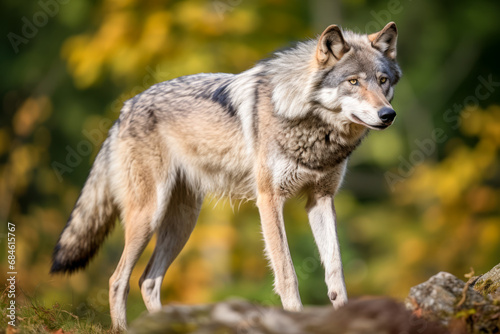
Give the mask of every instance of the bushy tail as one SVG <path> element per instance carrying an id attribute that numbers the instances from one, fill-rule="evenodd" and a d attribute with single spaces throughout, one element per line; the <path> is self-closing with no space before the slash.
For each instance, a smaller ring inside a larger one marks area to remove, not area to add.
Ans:
<path id="1" fill-rule="evenodd" d="M 71 273 L 84 268 L 95 254 L 108 234 L 114 226 L 117 215 L 117 211 L 110 191 L 107 168 L 109 167 L 109 145 L 112 138 L 108 138 L 97 156 L 89 176 L 80 195 L 54 250 L 51 271 L 51 273 Z"/>

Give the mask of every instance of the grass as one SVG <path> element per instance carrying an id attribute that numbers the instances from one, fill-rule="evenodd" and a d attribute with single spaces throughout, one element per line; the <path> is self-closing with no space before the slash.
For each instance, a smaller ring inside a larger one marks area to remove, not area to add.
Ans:
<path id="1" fill-rule="evenodd" d="M 82 318 L 72 313 L 61 308 L 60 304 L 55 304 L 50 307 L 44 306 L 35 298 L 24 295 L 16 297 L 16 327 L 7 326 L 9 321 L 7 308 L 10 302 L 7 293 L 7 289 L 0 295 L 0 333 L 6 333 L 10 334 L 19 333 L 46 333 L 99 334 L 110 332 L 97 322 L 91 317 Z M 92 314 L 92 309 L 88 309 L 86 314 Z"/>

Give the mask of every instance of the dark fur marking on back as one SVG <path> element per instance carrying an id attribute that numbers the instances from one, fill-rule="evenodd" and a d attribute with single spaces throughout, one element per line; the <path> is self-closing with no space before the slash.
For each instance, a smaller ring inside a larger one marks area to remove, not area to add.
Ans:
<path id="1" fill-rule="evenodd" d="M 146 128 L 148 131 L 153 131 L 156 127 L 158 122 L 154 109 L 149 109 L 146 113 L 147 117 Z"/>
<path id="2" fill-rule="evenodd" d="M 213 93 L 211 97 L 212 101 L 217 103 L 224 107 L 231 116 L 235 116 L 236 114 L 236 110 L 233 105 L 230 98 L 229 93 L 227 90 L 229 83 L 226 83 L 226 84 L 219 86 Z"/>
<path id="3" fill-rule="evenodd" d="M 258 138 L 259 133 L 258 122 L 259 114 L 258 116 L 259 98 L 259 92 L 258 85 L 256 85 L 254 93 L 254 105 L 252 110 L 253 118 L 253 126 L 254 138 Z M 259 79 L 259 85 L 260 83 L 261 79 L 260 81 Z"/>

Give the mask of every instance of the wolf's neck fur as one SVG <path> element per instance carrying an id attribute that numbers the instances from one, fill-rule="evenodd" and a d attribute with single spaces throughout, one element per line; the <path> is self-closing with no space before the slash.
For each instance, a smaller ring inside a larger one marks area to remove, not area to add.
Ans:
<path id="1" fill-rule="evenodd" d="M 280 121 L 281 127 L 276 137 L 277 142 L 284 153 L 294 160 L 308 168 L 316 170 L 322 170 L 334 167 L 346 159 L 361 142 L 368 131 L 361 129 L 350 129 L 355 132 L 348 135 L 331 125 L 329 125 L 317 117 L 313 116 L 308 117 L 295 120 L 290 120 L 282 118 Z"/>
<path id="2" fill-rule="evenodd" d="M 296 47 L 288 50 L 277 52 L 274 57 L 260 64 L 264 69 L 265 73 L 269 75 L 270 82 L 273 87 L 273 91 L 272 98 L 275 108 L 277 114 L 286 118 L 291 119 L 305 117 L 311 107 L 310 102 L 311 94 L 316 78 L 313 74 L 315 70 L 313 64 L 316 45 L 317 41 L 300 42 Z M 294 68 L 290 66 L 291 63 L 296 64 Z"/>

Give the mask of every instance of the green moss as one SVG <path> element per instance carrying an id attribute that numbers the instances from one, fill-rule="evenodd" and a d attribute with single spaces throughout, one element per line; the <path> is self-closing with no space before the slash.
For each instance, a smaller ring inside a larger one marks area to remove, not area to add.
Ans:
<path id="1" fill-rule="evenodd" d="M 486 279 L 488 280 L 478 280 L 478 281 L 475 285 L 475 289 L 479 292 L 484 296 L 486 296 L 496 291 L 500 288 L 500 284 L 490 279 Z"/>
<path id="2" fill-rule="evenodd" d="M 477 313 L 477 310 L 473 308 L 470 309 L 462 310 L 454 314 L 454 317 L 457 318 L 468 318 L 468 317 Z"/>
<path id="3" fill-rule="evenodd" d="M 197 329 L 198 327 L 198 325 L 194 323 L 173 323 L 170 325 L 170 329 L 177 333 L 190 333 Z"/>

